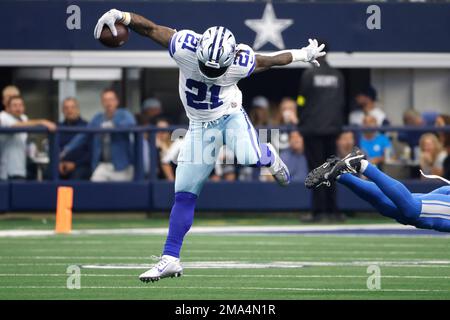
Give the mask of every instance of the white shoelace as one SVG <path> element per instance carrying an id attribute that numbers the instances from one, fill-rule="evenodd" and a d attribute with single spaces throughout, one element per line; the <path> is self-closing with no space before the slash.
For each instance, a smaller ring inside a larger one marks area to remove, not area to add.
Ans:
<path id="1" fill-rule="evenodd" d="M 159 269 L 162 269 L 164 266 L 170 262 L 166 257 L 152 255 L 151 258 L 153 260 L 158 261 L 158 263 L 153 266 Z"/>

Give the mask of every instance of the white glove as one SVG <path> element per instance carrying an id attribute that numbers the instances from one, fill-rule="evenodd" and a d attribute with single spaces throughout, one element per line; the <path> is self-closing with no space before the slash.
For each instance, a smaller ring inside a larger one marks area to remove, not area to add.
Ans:
<path id="1" fill-rule="evenodd" d="M 99 40 L 104 25 L 107 25 L 111 31 L 113 36 L 117 36 L 117 31 L 115 25 L 116 22 L 119 21 L 127 26 L 130 22 L 131 18 L 130 13 L 126 12 L 122 12 L 116 9 L 111 9 L 103 15 L 98 21 L 95 27 L 94 32 L 94 37 Z"/>
<path id="2" fill-rule="evenodd" d="M 318 63 L 317 58 L 321 57 L 327 54 L 323 50 L 325 46 L 325 44 L 318 45 L 318 40 L 314 39 L 315 40 L 309 39 L 309 44 L 307 47 L 301 48 L 306 51 L 306 62 L 309 62 L 318 67 L 320 66 L 319 61 Z"/>
<path id="3" fill-rule="evenodd" d="M 324 50 L 325 44 L 318 45 L 318 40 L 314 39 L 315 40 L 309 39 L 309 45 L 299 50 L 292 50 L 290 51 L 293 57 L 293 62 L 299 61 L 308 62 L 318 67 L 320 66 L 319 62 L 316 59 L 323 56 L 327 53 L 321 50 Z"/>

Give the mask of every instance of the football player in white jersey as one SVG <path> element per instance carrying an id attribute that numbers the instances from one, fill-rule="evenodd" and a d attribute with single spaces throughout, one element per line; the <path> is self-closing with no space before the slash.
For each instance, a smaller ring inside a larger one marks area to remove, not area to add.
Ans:
<path id="1" fill-rule="evenodd" d="M 175 186 L 175 202 L 171 210 L 168 234 L 163 253 L 158 263 L 139 277 L 144 282 L 155 281 L 167 277 L 180 276 L 183 272 L 179 256 L 184 237 L 191 227 L 197 198 L 204 183 L 207 179 L 215 165 L 218 152 L 222 144 L 226 144 L 234 153 L 239 164 L 258 167 L 266 167 L 280 185 L 289 185 L 290 178 L 288 169 L 271 144 L 260 143 L 255 130 L 242 106 L 242 94 L 237 85 L 239 80 L 257 72 L 299 61 L 306 62 L 319 66 L 317 58 L 325 55 L 323 43 L 320 47 L 316 40 L 309 40 L 309 45 L 300 49 L 286 50 L 267 55 L 255 54 L 250 46 L 243 44 L 237 44 L 234 36 L 231 31 L 222 26 L 210 27 L 202 35 L 190 30 L 177 31 L 168 27 L 161 26 L 137 14 L 112 9 L 104 14 L 98 21 L 93 34 L 98 39 L 104 26 L 108 26 L 114 36 L 118 35 L 114 24 L 119 21 L 138 33 L 151 39 L 166 48 L 179 67 L 179 95 L 190 121 L 189 128 L 178 158 Z M 216 150 L 211 152 L 211 143 Z"/>

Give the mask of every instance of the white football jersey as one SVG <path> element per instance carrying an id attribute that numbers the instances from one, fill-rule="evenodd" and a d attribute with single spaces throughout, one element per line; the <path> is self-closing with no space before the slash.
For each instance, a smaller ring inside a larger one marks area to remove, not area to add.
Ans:
<path id="1" fill-rule="evenodd" d="M 218 119 L 224 115 L 237 111 L 242 104 L 242 93 L 237 85 L 239 80 L 248 76 L 252 73 L 256 64 L 255 52 L 248 45 L 242 44 L 237 45 L 237 51 L 239 54 L 223 76 L 216 80 L 211 80 L 203 76 L 200 71 L 196 54 L 197 45 L 201 35 L 190 30 L 182 30 L 175 33 L 172 37 L 169 46 L 169 53 L 178 65 L 180 70 L 179 77 L 179 94 L 189 120 L 196 121 L 206 122 Z"/>

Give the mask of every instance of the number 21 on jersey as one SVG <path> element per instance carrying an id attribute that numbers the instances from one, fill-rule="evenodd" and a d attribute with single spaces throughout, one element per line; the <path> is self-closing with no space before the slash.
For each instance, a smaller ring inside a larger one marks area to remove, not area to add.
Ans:
<path id="1" fill-rule="evenodd" d="M 187 103 L 188 106 L 197 109 L 213 109 L 219 107 L 224 103 L 219 98 L 220 91 L 221 87 L 216 85 L 212 85 L 208 87 L 208 85 L 202 82 L 197 81 L 192 79 L 186 79 L 186 86 L 190 91 L 185 91 Z M 210 101 L 206 101 L 208 91 L 210 94 Z"/>

